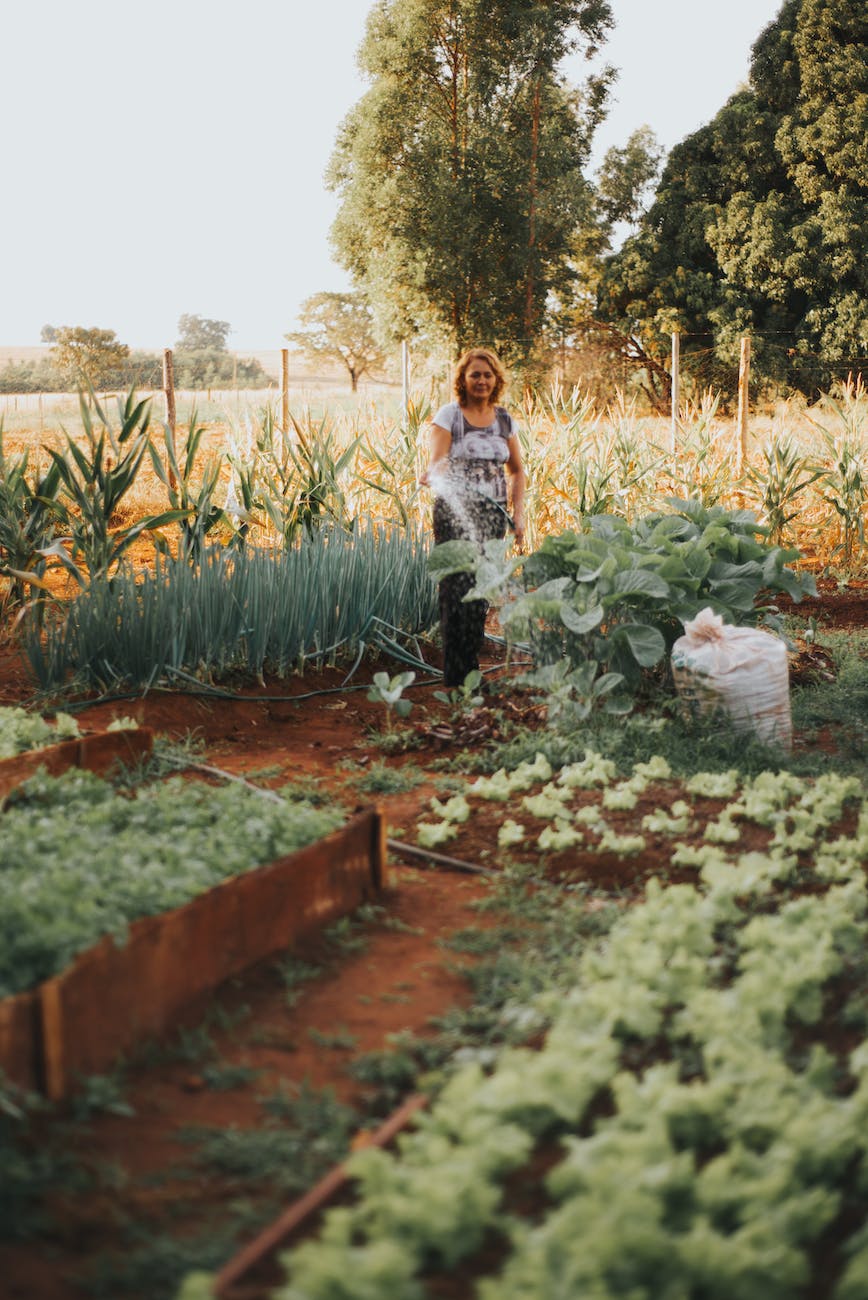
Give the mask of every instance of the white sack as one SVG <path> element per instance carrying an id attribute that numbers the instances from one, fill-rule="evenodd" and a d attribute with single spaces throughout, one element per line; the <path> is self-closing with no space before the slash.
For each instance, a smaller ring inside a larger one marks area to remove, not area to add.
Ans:
<path id="1" fill-rule="evenodd" d="M 706 607 L 692 621 L 685 624 L 685 634 L 674 642 L 671 659 L 675 685 L 682 699 L 704 713 L 720 707 L 730 715 L 737 730 L 754 732 L 763 742 L 779 744 L 789 751 L 792 737 L 789 692 L 788 659 L 785 644 L 771 633 L 758 629 L 725 625 L 722 618 Z"/>

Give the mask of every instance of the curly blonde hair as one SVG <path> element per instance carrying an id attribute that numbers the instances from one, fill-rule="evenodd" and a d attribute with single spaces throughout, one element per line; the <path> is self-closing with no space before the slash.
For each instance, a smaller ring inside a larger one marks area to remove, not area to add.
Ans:
<path id="1" fill-rule="evenodd" d="M 466 405 L 467 399 L 466 374 L 473 360 L 484 360 L 489 366 L 495 375 L 495 384 L 491 396 L 492 405 L 497 403 L 505 390 L 507 379 L 505 370 L 499 359 L 491 350 L 484 348 L 472 348 L 465 352 L 459 360 L 456 366 L 453 384 L 454 393 L 461 405 Z"/>

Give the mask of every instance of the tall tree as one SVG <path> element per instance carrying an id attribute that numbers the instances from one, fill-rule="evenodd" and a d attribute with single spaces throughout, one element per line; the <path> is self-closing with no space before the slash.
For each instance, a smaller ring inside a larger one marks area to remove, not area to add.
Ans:
<path id="1" fill-rule="evenodd" d="M 363 295 L 320 292 L 303 301 L 299 312 L 300 330 L 285 334 L 286 338 L 309 357 L 339 362 L 346 367 L 351 383 L 352 391 L 356 393 L 359 379 L 379 368 L 385 359 L 385 354 L 375 335 L 373 314 Z"/>
<path id="2" fill-rule="evenodd" d="M 227 341 L 231 328 L 229 322 L 207 318 L 194 314 L 182 314 L 178 321 L 179 337 L 176 346 L 178 350 L 191 351 L 226 351 Z"/>
<path id="3" fill-rule="evenodd" d="M 600 289 L 599 314 L 653 351 L 673 327 L 705 338 L 682 341 L 683 356 L 693 348 L 710 353 L 705 378 L 722 382 L 726 363 L 731 374 L 740 333 L 754 335 L 754 363 L 760 373 L 811 391 L 868 349 L 868 261 L 864 256 L 868 211 L 868 11 L 863 4 L 843 5 L 834 0 L 788 0 L 754 45 L 749 87 L 733 96 L 711 122 L 671 151 L 653 206 L 605 271 Z"/>
<path id="4" fill-rule="evenodd" d="M 482 339 L 515 360 L 529 355 L 545 319 L 550 289 L 570 275 L 569 261 L 574 231 L 590 217 L 593 196 L 582 175 L 593 130 L 602 116 L 610 71 L 588 76 L 581 90 L 568 85 L 558 69 L 565 54 L 579 49 L 594 54 L 612 20 L 608 0 L 376 0 L 358 59 L 372 86 L 342 125 L 328 176 L 341 201 L 332 236 L 336 252 L 373 304 L 382 336 L 395 340 L 411 333 L 438 337 L 455 350 Z"/>

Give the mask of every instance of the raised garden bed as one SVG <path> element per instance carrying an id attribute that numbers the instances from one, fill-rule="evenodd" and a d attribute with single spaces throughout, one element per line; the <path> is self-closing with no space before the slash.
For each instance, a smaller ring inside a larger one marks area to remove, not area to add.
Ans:
<path id="1" fill-rule="evenodd" d="M 223 882 L 179 908 L 131 923 L 127 943 L 119 948 L 109 936 L 79 956 L 68 969 L 30 991 L 0 1001 L 0 1067 L 12 1082 L 59 1100 L 71 1090 L 78 1076 L 102 1072 L 134 1045 L 167 1029 L 181 1010 L 234 975 L 341 916 L 377 894 L 385 881 L 385 829 L 381 813 L 370 809 L 325 838 L 272 863 Z"/>

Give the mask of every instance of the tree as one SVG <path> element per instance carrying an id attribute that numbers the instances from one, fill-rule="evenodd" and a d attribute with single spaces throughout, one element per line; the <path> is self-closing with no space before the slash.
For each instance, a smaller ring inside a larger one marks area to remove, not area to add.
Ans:
<path id="1" fill-rule="evenodd" d="M 475 341 L 486 341 L 514 360 L 529 356 L 546 319 L 550 290 L 570 277 L 571 244 L 576 228 L 591 218 L 592 191 L 582 174 L 594 129 L 602 115 L 611 70 L 588 77 L 580 91 L 568 85 L 557 69 L 568 51 L 595 52 L 612 20 L 606 0 L 376 0 L 358 59 L 372 86 L 342 125 L 327 178 L 341 198 L 331 237 L 337 254 L 371 302 L 382 337 L 396 340 L 413 333 L 443 340 L 454 352 Z"/>
<path id="2" fill-rule="evenodd" d="M 345 366 L 349 374 L 353 393 L 357 391 L 358 381 L 364 373 L 372 373 L 383 364 L 386 355 L 376 339 L 373 314 L 363 295 L 359 293 L 348 294 L 321 292 L 310 297 L 303 302 L 299 314 L 301 330 L 285 334 L 286 338 L 309 357 L 337 361 Z"/>
<path id="3" fill-rule="evenodd" d="M 57 328 L 49 324 L 45 324 L 40 331 L 40 338 L 41 342 L 50 344 L 55 342 L 57 335 Z"/>
<path id="4" fill-rule="evenodd" d="M 636 223 L 644 208 L 645 202 L 658 178 L 665 153 L 650 127 L 644 124 L 631 134 L 624 148 L 613 146 L 606 152 L 600 167 L 597 186 L 600 206 L 604 218 L 610 223 Z"/>
<path id="5" fill-rule="evenodd" d="M 123 369 L 130 352 L 129 347 L 118 340 L 115 331 L 77 326 L 65 326 L 57 328 L 52 348 L 52 363 L 69 385 L 79 385 L 83 380 L 95 389 L 123 385 Z"/>
<path id="6" fill-rule="evenodd" d="M 826 385 L 868 349 L 868 265 L 864 256 L 864 232 L 868 223 L 868 89 L 865 55 L 868 20 L 864 6 L 843 6 L 832 0 L 788 0 L 754 45 L 749 86 L 732 97 L 711 122 L 671 151 L 654 202 L 634 235 L 609 263 L 600 286 L 598 314 L 628 334 L 641 334 L 649 351 L 662 347 L 664 335 L 674 328 L 707 337 L 682 340 L 682 357 L 700 349 L 709 353 L 703 379 L 723 385 L 733 375 L 739 334 L 754 335 L 753 364 L 756 373 L 810 392 Z"/>
<path id="7" fill-rule="evenodd" d="M 227 339 L 231 329 L 229 322 L 205 318 L 192 314 L 182 314 L 178 321 L 179 337 L 175 347 L 180 351 L 216 351 L 225 352 L 227 348 Z"/>

